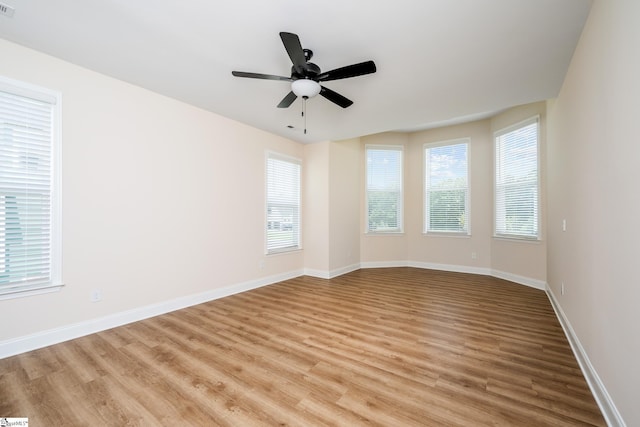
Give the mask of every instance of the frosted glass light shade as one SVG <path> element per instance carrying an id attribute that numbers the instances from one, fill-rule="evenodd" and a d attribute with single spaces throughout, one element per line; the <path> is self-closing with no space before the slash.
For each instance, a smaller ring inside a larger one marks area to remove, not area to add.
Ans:
<path id="1" fill-rule="evenodd" d="M 313 80 L 307 79 L 299 79 L 292 82 L 291 86 L 292 90 L 297 96 L 311 98 L 319 94 L 321 87 L 319 83 Z"/>

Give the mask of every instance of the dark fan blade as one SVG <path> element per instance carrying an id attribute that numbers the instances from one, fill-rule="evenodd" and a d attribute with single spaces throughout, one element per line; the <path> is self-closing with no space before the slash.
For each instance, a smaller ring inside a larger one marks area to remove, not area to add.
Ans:
<path id="1" fill-rule="evenodd" d="M 237 77 L 253 78 L 258 79 L 262 79 L 282 81 L 291 81 L 293 80 L 289 77 L 280 76 L 264 74 L 236 71 L 232 71 L 232 74 Z"/>
<path id="2" fill-rule="evenodd" d="M 284 32 L 280 32 L 280 36 L 287 52 L 292 62 L 297 73 L 303 76 L 307 67 L 306 63 L 307 64 L 303 49 L 300 42 L 299 38 L 296 34 Z"/>
<path id="3" fill-rule="evenodd" d="M 282 99 L 282 101 L 276 106 L 279 108 L 286 108 L 290 106 L 297 98 L 297 95 L 292 91 Z"/>
<path id="4" fill-rule="evenodd" d="M 321 88 L 320 95 L 333 102 L 343 108 L 346 108 L 353 104 L 353 102 L 345 97 L 327 88 L 322 86 Z"/>
<path id="5" fill-rule="evenodd" d="M 322 73 L 317 77 L 317 81 L 329 81 L 364 75 L 376 72 L 376 67 L 374 61 L 367 61 L 361 63 L 350 65 Z"/>

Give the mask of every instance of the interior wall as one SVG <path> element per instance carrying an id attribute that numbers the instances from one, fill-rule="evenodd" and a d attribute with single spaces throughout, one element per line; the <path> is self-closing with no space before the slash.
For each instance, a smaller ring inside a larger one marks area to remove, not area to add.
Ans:
<path id="1" fill-rule="evenodd" d="M 360 154 L 360 138 L 356 138 L 342 141 L 332 142 L 330 148 L 329 180 L 330 184 L 329 195 L 329 269 L 331 275 L 359 268 L 360 258 L 360 203 L 361 181 Z"/>
<path id="2" fill-rule="evenodd" d="M 330 239 L 329 222 L 329 171 L 331 143 L 328 141 L 310 144 L 304 146 L 305 160 L 303 168 L 305 195 L 303 200 L 304 262 L 307 274 L 322 277 L 326 276 L 329 269 L 329 243 Z"/>
<path id="3" fill-rule="evenodd" d="M 302 145 L 11 43 L 0 39 L 0 75 L 62 92 L 63 169 L 62 173 L 63 261 L 64 289 L 54 293 L 0 301 L 0 310 L 5 318 L 21 321 L 0 324 L 0 341 L 61 327 L 185 296 L 285 273 L 303 271 L 303 254 L 299 252 L 271 257 L 264 256 L 265 222 L 265 150 L 272 150 L 299 158 L 304 157 Z M 93 289 L 102 290 L 103 301 L 95 303 L 89 301 Z"/>
<path id="4" fill-rule="evenodd" d="M 370 265 L 374 266 L 393 265 L 406 262 L 408 258 L 407 245 L 406 222 L 407 214 L 406 205 L 407 195 L 404 193 L 405 208 L 404 212 L 405 232 L 401 233 L 366 233 L 366 155 L 365 146 L 370 145 L 395 145 L 403 147 L 403 160 L 406 166 L 407 160 L 407 148 L 410 134 L 398 132 L 388 132 L 361 137 L 361 152 L 360 159 L 362 182 L 360 188 L 360 224 L 359 228 L 360 236 L 360 260 L 365 266 Z M 408 178 L 408 171 L 405 165 L 403 172 L 403 178 L 405 186 Z"/>
<path id="5" fill-rule="evenodd" d="M 490 134 L 490 120 L 482 120 L 470 123 L 427 130 L 410 134 L 407 161 L 408 175 L 406 205 L 407 212 L 408 256 L 413 263 L 430 265 L 451 266 L 460 269 L 468 268 L 473 271 L 488 271 L 491 261 L 492 214 L 493 210 L 492 140 Z M 424 144 L 453 140 L 461 138 L 469 138 L 468 162 L 469 160 L 470 228 L 470 236 L 455 236 L 423 233 L 425 209 L 424 184 Z"/>
<path id="6" fill-rule="evenodd" d="M 547 189 L 546 180 L 546 141 L 547 129 L 546 106 L 545 102 L 539 102 L 510 109 L 496 116 L 491 119 L 491 137 L 493 142 L 493 133 L 507 127 L 535 116 L 540 116 L 539 145 L 539 168 L 540 187 L 539 211 L 540 241 L 527 241 L 510 239 L 494 238 L 491 242 L 491 268 L 495 273 L 508 277 L 522 277 L 536 281 L 543 285 L 546 281 L 547 273 L 546 261 L 547 241 L 546 210 L 547 202 L 546 193 Z M 491 159 L 489 164 L 493 172 L 493 165 L 495 161 L 493 157 L 493 145 L 491 145 Z M 493 222 L 490 229 L 493 234 Z"/>
<path id="7" fill-rule="evenodd" d="M 365 180 L 365 145 L 402 145 L 404 149 L 404 233 L 392 234 L 365 234 L 365 184 L 361 184 L 361 261 L 363 266 L 412 265 L 428 268 L 445 269 L 495 275 L 527 285 L 544 288 L 546 281 L 546 198 L 545 163 L 546 105 L 544 101 L 510 109 L 489 119 L 409 133 L 391 132 L 361 137 L 362 175 Z M 541 184 L 540 213 L 541 241 L 532 241 L 493 238 L 493 210 L 494 195 L 493 156 L 493 133 L 501 128 L 512 125 L 536 115 L 540 116 L 540 174 Z M 423 233 L 424 213 L 424 144 L 451 140 L 470 137 L 469 159 L 470 165 L 470 236 L 451 236 Z"/>
<path id="8" fill-rule="evenodd" d="M 640 407 L 637 402 L 640 380 L 640 335 L 637 328 L 640 323 L 640 288 L 636 266 L 640 233 L 636 224 L 640 215 L 640 198 L 638 194 L 640 148 L 637 125 L 640 114 L 640 27 L 640 2 L 633 0 L 612 0 L 606 2 L 598 1 L 594 3 L 558 98 L 549 105 L 548 197 L 549 213 L 548 284 L 588 356 L 590 361 L 627 425 L 640 425 Z M 566 220 L 566 231 L 562 232 L 562 220 Z"/>

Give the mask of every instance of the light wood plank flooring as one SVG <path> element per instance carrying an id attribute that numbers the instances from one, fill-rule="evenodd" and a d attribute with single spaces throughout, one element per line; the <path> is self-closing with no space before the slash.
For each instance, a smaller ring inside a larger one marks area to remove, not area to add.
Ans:
<path id="1" fill-rule="evenodd" d="M 360 270 L 331 280 L 302 277 L 0 360 L 0 417 L 29 417 L 30 426 L 268 426 L 362 425 L 385 426 L 542 426 L 605 425 L 545 293 L 495 278 L 408 268 Z"/>

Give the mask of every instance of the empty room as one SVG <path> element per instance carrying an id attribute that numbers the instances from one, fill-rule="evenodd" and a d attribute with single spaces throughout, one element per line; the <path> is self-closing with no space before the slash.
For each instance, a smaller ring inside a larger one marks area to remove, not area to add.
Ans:
<path id="1" fill-rule="evenodd" d="M 634 225 L 640 215 L 640 147 L 636 127 L 640 111 L 640 3 L 635 0 L 404 0 L 374 3 L 331 0 L 313 4 L 299 0 L 221 2 L 0 0 L 0 425 L 379 426 L 639 426 L 640 282 L 634 269 L 640 236 Z"/>

